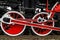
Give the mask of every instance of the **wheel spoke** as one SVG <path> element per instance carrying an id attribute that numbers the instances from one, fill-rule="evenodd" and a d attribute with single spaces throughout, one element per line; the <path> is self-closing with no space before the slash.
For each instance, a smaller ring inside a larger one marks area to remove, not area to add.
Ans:
<path id="1" fill-rule="evenodd" d="M 52 26 L 53 28 L 54 24 L 54 21 L 50 22 L 48 22 L 48 14 L 47 14 L 43 12 L 43 14 L 41 13 L 38 14 L 33 17 L 33 19 L 38 19 L 38 23 L 42 24 L 40 25 L 45 25 Z M 39 28 L 32 27 L 32 31 L 36 34 L 40 36 L 45 36 L 51 33 L 52 30 Z M 52 20 L 54 19 L 49 19 Z M 33 23 L 34 23 L 34 22 L 33 21 Z"/>
<path id="2" fill-rule="evenodd" d="M 25 26 L 25 25 L 12 24 L 8 24 L 3 22 L 1 23 L 1 27 L 4 33 L 10 36 L 17 36 L 21 34 L 22 34 L 26 27 Z M 18 12 L 14 11 L 10 11 L 8 12 L 2 16 L 2 19 L 6 17 L 7 18 L 10 18 L 10 20 L 13 19 L 21 19 L 19 18 L 25 19 L 23 15 Z M 8 13 L 9 16 L 7 16 Z M 7 20 L 8 20 L 9 19 L 7 19 Z"/>

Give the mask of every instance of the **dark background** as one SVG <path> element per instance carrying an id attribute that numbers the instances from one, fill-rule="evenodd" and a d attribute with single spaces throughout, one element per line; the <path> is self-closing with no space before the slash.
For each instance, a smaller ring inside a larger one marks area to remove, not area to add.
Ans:
<path id="1" fill-rule="evenodd" d="M 19 11 L 19 7 L 18 9 L 20 3 L 22 7 L 25 7 L 21 9 L 23 10 L 22 11 L 26 12 L 23 14 L 25 17 L 26 18 L 32 18 L 35 14 L 35 8 L 37 8 L 37 7 L 42 9 L 46 7 L 46 5 L 38 5 L 41 4 L 46 4 L 46 0 L 0 0 L 0 7 L 1 5 L 0 10 L 0 18 L 3 17 L 1 16 L 7 12 L 6 6 L 8 6 L 12 7 L 12 10 Z M 57 12 L 54 17 L 55 21 L 57 18 L 58 22 L 54 23 L 56 24 L 54 25 L 59 27 L 60 25 L 60 13 L 57 14 Z M 23 34 L 25 35 L 29 35 L 30 34 L 35 35 L 32 31 L 30 27 L 27 27 Z M 56 2 L 59 1 L 60 2 L 59 0 L 49 0 L 49 5 L 50 3 L 49 8 L 50 10 Z M 55 34 L 59 35 L 60 33 L 60 32 L 54 31 L 50 34 L 57 35 Z M 0 34 L 3 35 L 5 34 L 1 31 L 3 30 L 0 30 Z M 5 4 L 4 5 L 4 3 L 5 3 Z M 27 15 L 28 15 L 28 16 L 27 17 Z M 59 16 L 58 17 L 58 15 L 59 15 Z"/>

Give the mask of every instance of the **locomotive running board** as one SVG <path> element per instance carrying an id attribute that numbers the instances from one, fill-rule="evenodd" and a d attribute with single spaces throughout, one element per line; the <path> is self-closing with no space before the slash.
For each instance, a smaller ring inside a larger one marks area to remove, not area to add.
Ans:
<path id="1" fill-rule="evenodd" d="M 24 25 L 31 26 L 38 28 L 47 29 L 51 30 L 60 31 L 60 28 L 59 27 L 55 27 L 46 25 L 35 23 L 30 22 L 26 21 L 18 20 L 12 20 L 10 21 L 14 24 Z"/>

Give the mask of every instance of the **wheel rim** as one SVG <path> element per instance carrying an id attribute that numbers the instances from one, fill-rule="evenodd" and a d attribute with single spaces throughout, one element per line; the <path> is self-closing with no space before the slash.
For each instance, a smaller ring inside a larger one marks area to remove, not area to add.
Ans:
<path id="1" fill-rule="evenodd" d="M 17 36 L 21 34 L 22 34 L 26 27 L 25 25 L 21 25 L 15 24 L 11 25 L 13 24 L 7 24 L 2 22 L 1 25 L 1 27 L 4 33 L 10 36 Z M 21 13 L 14 11 L 10 11 L 6 13 L 2 16 L 2 21 L 3 19 L 3 18 L 7 16 L 8 18 L 9 16 L 10 14 L 10 17 L 16 19 L 21 19 L 19 18 L 25 19 L 23 15 Z M 6 15 L 9 14 L 8 16 Z"/>
<path id="2" fill-rule="evenodd" d="M 31 27 L 33 32 L 38 35 L 41 36 L 45 36 L 51 33 L 52 30 L 44 29 L 39 28 Z M 31 19 L 38 19 L 39 17 L 43 18 L 44 17 L 44 19 L 47 19 L 47 18 L 45 18 L 45 15 L 47 17 L 48 15 L 48 13 L 44 12 L 42 12 L 37 14 Z M 45 23 L 41 23 L 39 24 L 46 25 L 53 26 L 54 28 L 54 22 L 51 23 L 49 22 L 50 23 L 46 22 L 43 21 Z M 39 21 L 41 22 L 42 20 Z M 34 23 L 33 21 L 32 23 Z M 52 20 L 53 20 L 53 19 L 52 18 Z M 35 23 L 36 23 L 36 22 L 35 21 Z"/>

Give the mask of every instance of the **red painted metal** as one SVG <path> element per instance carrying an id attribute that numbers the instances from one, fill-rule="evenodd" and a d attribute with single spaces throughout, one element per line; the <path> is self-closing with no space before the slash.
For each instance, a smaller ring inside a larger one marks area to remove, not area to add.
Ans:
<path id="1" fill-rule="evenodd" d="M 37 28 L 48 29 L 58 31 L 60 31 L 60 28 L 56 27 L 49 26 L 47 25 L 43 25 L 41 24 L 28 22 L 20 20 L 12 20 L 10 21 L 16 24 L 23 25 L 32 26 Z"/>
<path id="2" fill-rule="evenodd" d="M 17 19 L 20 20 L 30 22 L 37 22 L 37 19 L 26 19 L 28 18 L 24 19 L 20 18 L 21 19 Z M 57 22 L 57 20 L 56 20 L 47 20 L 47 22 L 54 22 L 52 21 Z"/>
<path id="3" fill-rule="evenodd" d="M 47 12 L 51 12 L 52 13 L 50 17 L 51 18 L 53 18 L 55 13 L 58 12 L 60 12 L 60 4 L 57 4 L 53 10 L 49 10 L 48 7 L 48 0 L 47 0 L 46 5 L 46 10 Z"/>

